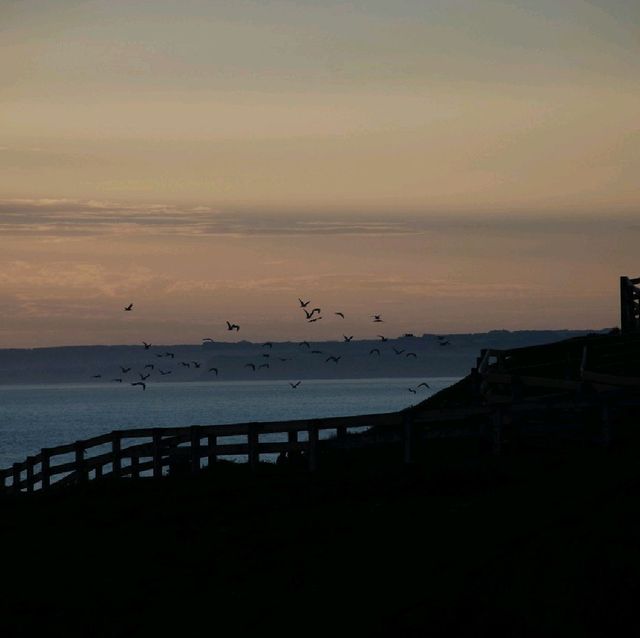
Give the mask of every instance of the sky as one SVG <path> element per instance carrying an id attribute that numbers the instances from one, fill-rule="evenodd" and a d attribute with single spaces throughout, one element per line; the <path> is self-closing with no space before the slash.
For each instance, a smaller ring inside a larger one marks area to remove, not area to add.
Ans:
<path id="1" fill-rule="evenodd" d="M 618 276 L 640 274 L 637 248 L 640 235 L 640 5 L 634 0 L 362 0 L 156 1 L 0 0 L 0 347 L 139 342 L 187 343 L 201 340 L 339 338 L 346 332 L 365 339 L 380 332 L 370 315 L 382 313 L 389 334 L 477 332 L 490 329 L 601 328 L 618 324 Z M 323 320 L 308 325 L 299 308 L 299 296 L 323 308 Z M 226 332 L 226 319 L 241 324 L 239 335 Z"/>

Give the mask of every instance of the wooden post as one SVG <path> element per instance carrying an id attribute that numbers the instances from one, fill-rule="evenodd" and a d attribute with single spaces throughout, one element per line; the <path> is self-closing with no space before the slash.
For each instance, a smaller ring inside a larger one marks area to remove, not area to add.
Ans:
<path id="1" fill-rule="evenodd" d="M 200 472 L 200 452 L 201 432 L 199 426 L 190 426 L 191 466 L 191 473 L 194 474 Z"/>
<path id="2" fill-rule="evenodd" d="M 162 477 L 162 431 L 158 428 L 153 429 L 152 438 L 153 440 L 152 445 L 153 471 L 153 477 L 157 479 Z"/>
<path id="3" fill-rule="evenodd" d="M 319 431 L 317 425 L 313 424 L 308 427 L 308 437 L 309 441 L 308 454 L 308 467 L 310 472 L 316 472 L 318 465 L 318 449 Z"/>
<path id="4" fill-rule="evenodd" d="M 207 461 L 209 467 L 213 467 L 217 461 L 217 435 L 207 435 Z"/>
<path id="5" fill-rule="evenodd" d="M 414 432 L 412 417 L 404 414 L 403 421 L 404 456 L 404 464 L 410 464 L 413 462 Z"/>
<path id="6" fill-rule="evenodd" d="M 103 468 L 102 463 L 98 463 L 95 468 L 95 479 L 97 480 L 102 478 L 103 470 Z"/>
<path id="7" fill-rule="evenodd" d="M 120 478 L 122 474 L 122 467 L 121 444 L 121 437 L 120 432 L 114 431 L 112 441 L 112 451 L 113 457 L 112 464 L 113 474 L 114 478 Z"/>
<path id="8" fill-rule="evenodd" d="M 48 489 L 50 486 L 51 475 L 50 472 L 50 454 L 48 449 L 43 448 L 41 452 L 41 489 L 44 490 Z"/>
<path id="9" fill-rule="evenodd" d="M 84 456 L 85 449 L 83 444 L 80 440 L 75 443 L 75 470 L 77 474 L 77 480 L 80 484 L 88 480 L 88 474 L 86 471 Z"/>
<path id="10" fill-rule="evenodd" d="M 248 450 L 249 464 L 252 471 L 256 471 L 259 466 L 260 455 L 259 452 L 259 433 L 257 428 L 257 424 L 250 424 L 248 434 Z"/>
<path id="11" fill-rule="evenodd" d="M 32 493 L 34 490 L 34 468 L 33 457 L 29 456 L 26 463 L 27 479 L 27 492 Z"/>
<path id="12" fill-rule="evenodd" d="M 21 492 L 20 484 L 21 480 L 21 476 L 20 463 L 14 463 L 12 467 L 13 471 L 12 474 L 12 478 L 13 482 L 12 489 L 15 492 Z"/>
<path id="13" fill-rule="evenodd" d="M 140 459 L 139 454 L 135 453 L 131 458 L 131 477 L 136 479 L 140 477 L 140 468 L 139 470 L 140 463 Z"/>
<path id="14" fill-rule="evenodd" d="M 503 408 L 497 408 L 493 415 L 493 431 L 492 450 L 493 454 L 498 455 L 501 453 L 502 445 L 503 413 Z"/>
<path id="15" fill-rule="evenodd" d="M 338 426 L 336 429 L 336 436 L 338 440 L 342 440 L 346 437 L 347 431 L 347 430 L 346 426 Z"/>

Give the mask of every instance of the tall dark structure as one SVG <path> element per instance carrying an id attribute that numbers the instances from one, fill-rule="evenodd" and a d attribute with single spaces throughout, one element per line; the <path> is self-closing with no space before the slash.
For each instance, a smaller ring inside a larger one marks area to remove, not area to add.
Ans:
<path id="1" fill-rule="evenodd" d="M 630 278 L 623 275 L 620 279 L 621 324 L 621 329 L 623 333 L 640 333 L 640 287 L 637 285 L 640 284 L 640 278 Z"/>

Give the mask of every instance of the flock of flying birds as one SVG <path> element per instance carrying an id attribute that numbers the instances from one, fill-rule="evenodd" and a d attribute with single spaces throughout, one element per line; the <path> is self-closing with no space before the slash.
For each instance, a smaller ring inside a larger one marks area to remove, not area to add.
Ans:
<path id="1" fill-rule="evenodd" d="M 172 374 L 175 370 L 159 363 L 146 363 L 141 371 L 134 372 L 132 366 L 120 365 L 121 375 L 109 381 L 116 383 L 123 383 L 128 382 L 131 386 L 139 387 L 145 392 L 147 388 L 147 380 L 156 372 L 163 377 Z M 255 372 L 261 369 L 269 369 L 273 343 L 269 341 L 262 344 L 263 351 L 261 355 L 263 363 L 258 364 L 251 362 L 243 366 Z M 323 319 L 322 308 L 316 307 L 309 309 L 310 300 L 298 299 L 300 309 L 304 312 L 305 318 L 308 323 L 314 323 Z M 203 366 L 199 360 L 178 361 L 178 367 L 198 369 Z M 417 353 L 393 346 L 392 349 L 396 356 L 403 355 L 407 358 L 417 358 Z M 305 340 L 298 344 L 300 348 L 306 348 L 309 353 L 316 355 L 324 355 L 321 350 L 312 349 L 311 343 Z M 154 352 L 157 359 L 175 360 L 175 353 L 170 351 Z M 233 332 L 240 332 L 240 326 L 236 323 L 226 321 L 227 330 Z M 338 364 L 342 356 L 330 355 L 325 358 L 326 363 Z M 425 381 L 412 388 L 406 389 L 415 395 L 421 387 L 431 388 Z M 445 347 L 451 345 L 450 341 L 444 336 L 437 336 L 439 346 Z M 378 346 L 369 350 L 369 356 L 381 357 L 381 351 Z M 375 314 L 370 316 L 373 323 L 384 323 L 380 314 Z M 221 371 L 216 367 L 210 367 L 206 370 L 217 377 Z M 354 335 L 345 335 L 342 336 L 344 344 L 353 341 Z M 290 387 L 294 390 L 298 388 L 303 381 L 299 380 L 295 382 L 289 382 Z M 132 312 L 135 304 L 131 303 L 122 309 L 126 312 Z M 202 338 L 202 344 L 215 343 L 211 337 Z M 145 351 L 150 350 L 153 344 L 141 341 Z M 340 311 L 334 311 L 334 315 L 344 320 L 345 314 Z M 383 335 L 377 335 L 382 345 L 389 340 Z M 101 379 L 103 374 L 94 374 L 92 379 Z M 278 361 L 285 362 L 289 360 L 285 357 L 277 357 Z M 127 377 L 131 373 L 139 375 L 133 381 L 131 376 Z M 414 336 L 407 333 L 405 337 Z"/>

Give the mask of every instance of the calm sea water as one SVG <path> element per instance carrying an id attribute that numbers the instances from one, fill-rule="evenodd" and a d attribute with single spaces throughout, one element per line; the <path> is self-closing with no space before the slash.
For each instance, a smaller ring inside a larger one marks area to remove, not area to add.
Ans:
<path id="1" fill-rule="evenodd" d="M 305 380 L 295 391 L 284 381 L 197 383 L 166 383 L 149 387 L 146 391 L 128 386 L 83 384 L 12 386 L 0 386 L 0 468 L 5 468 L 44 447 L 52 447 L 122 428 L 180 426 L 322 417 L 393 411 L 414 404 L 456 381 L 455 378 L 426 378 L 432 389 L 419 388 L 417 395 L 407 390 L 426 379 L 396 379 Z"/>

